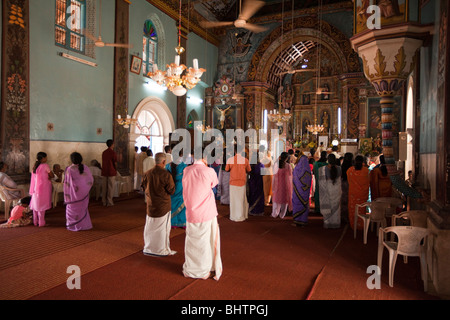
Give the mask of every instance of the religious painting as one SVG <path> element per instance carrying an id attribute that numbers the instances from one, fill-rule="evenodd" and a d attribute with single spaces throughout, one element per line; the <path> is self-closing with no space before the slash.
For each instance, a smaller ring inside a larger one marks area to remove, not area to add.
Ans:
<path id="1" fill-rule="evenodd" d="M 330 127 L 330 112 L 328 109 L 324 109 L 320 114 L 320 124 L 323 125 L 324 128 L 324 132 L 327 132 L 328 134 Z"/>
<path id="2" fill-rule="evenodd" d="M 136 74 L 140 74 L 142 65 L 142 59 L 139 57 L 133 55 L 132 58 L 131 62 L 131 66 L 130 71 Z"/>
<path id="3" fill-rule="evenodd" d="M 368 99 L 368 131 L 369 137 L 375 138 L 382 135 L 382 119 L 380 103 L 381 98 L 377 97 Z M 395 134 L 402 130 L 402 120 L 401 122 L 402 114 L 401 110 L 402 108 L 402 101 L 400 95 L 394 98 L 395 102 L 392 110 L 393 114 L 392 130 L 394 134 Z"/>
<path id="4" fill-rule="evenodd" d="M 367 154 L 372 152 L 372 146 L 373 146 L 371 138 L 363 138 L 359 140 L 359 152 L 363 155 Z"/>
<path id="5" fill-rule="evenodd" d="M 324 100 L 329 100 L 330 98 L 330 85 L 329 87 L 328 83 L 326 83 L 322 86 L 323 90 L 323 93 L 321 95 L 321 99 Z"/>
<path id="6" fill-rule="evenodd" d="M 375 5 L 378 7 L 380 15 L 380 21 L 381 27 L 406 21 L 407 16 L 406 12 L 407 4 L 407 0 L 354 0 L 354 33 L 357 34 L 370 28 L 374 24 L 375 12 L 369 9 L 370 6 Z"/>
<path id="7" fill-rule="evenodd" d="M 231 47 L 228 51 L 229 54 L 237 58 L 241 58 L 245 56 L 249 51 L 252 46 L 251 41 L 250 43 L 250 38 L 253 33 L 250 31 L 245 30 L 241 32 L 239 32 L 233 31 L 228 33 L 231 46 Z"/>
<path id="8" fill-rule="evenodd" d="M 236 110 L 234 106 L 230 105 L 223 105 L 219 106 L 216 106 L 214 109 L 213 116 L 213 120 L 214 128 L 221 130 L 232 129 L 236 129 Z"/>
<path id="9" fill-rule="evenodd" d="M 303 99 L 303 103 L 301 104 L 306 105 L 310 105 L 311 101 L 309 100 L 311 99 L 310 96 L 311 98 L 310 94 L 304 94 L 302 95 Z"/>

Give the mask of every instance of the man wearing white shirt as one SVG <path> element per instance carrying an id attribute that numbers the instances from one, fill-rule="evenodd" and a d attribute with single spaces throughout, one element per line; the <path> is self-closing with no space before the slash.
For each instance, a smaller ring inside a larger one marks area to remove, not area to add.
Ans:
<path id="1" fill-rule="evenodd" d="M 156 163 L 154 158 L 153 157 L 153 153 L 151 149 L 148 149 L 146 152 L 147 156 L 143 161 L 143 172 L 144 174 L 149 170 L 155 167 Z"/>

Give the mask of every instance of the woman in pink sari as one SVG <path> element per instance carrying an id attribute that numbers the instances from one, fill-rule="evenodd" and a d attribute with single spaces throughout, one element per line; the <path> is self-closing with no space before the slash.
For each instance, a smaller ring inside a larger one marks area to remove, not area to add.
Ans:
<path id="1" fill-rule="evenodd" d="M 286 216 L 287 210 L 292 211 L 293 206 L 292 202 L 293 182 L 293 173 L 291 165 L 287 163 L 288 157 L 288 152 L 282 152 L 279 158 L 278 162 L 274 167 L 274 172 L 272 184 L 273 194 L 272 201 L 273 203 L 271 216 L 274 218 L 280 217 L 282 219 Z"/>
<path id="2" fill-rule="evenodd" d="M 89 168 L 86 165 L 82 164 L 82 156 L 77 152 L 73 152 L 70 157 L 73 164 L 65 169 L 64 187 L 63 185 L 64 193 L 64 199 L 66 206 L 66 225 L 68 230 L 75 231 L 87 230 L 92 229 L 92 225 L 88 209 L 90 191 L 94 180 Z"/>
<path id="3" fill-rule="evenodd" d="M 47 154 L 43 152 L 39 152 L 37 155 L 37 159 L 32 171 L 29 193 L 32 197 L 30 207 L 33 211 L 33 222 L 35 226 L 43 227 L 46 225 L 45 218 L 45 212 L 52 207 L 52 186 L 51 179 L 55 176 L 47 163 Z"/>

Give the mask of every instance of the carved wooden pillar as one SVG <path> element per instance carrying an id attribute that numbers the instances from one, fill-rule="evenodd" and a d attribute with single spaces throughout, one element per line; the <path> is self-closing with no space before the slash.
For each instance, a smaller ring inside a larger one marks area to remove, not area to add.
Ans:
<path id="1" fill-rule="evenodd" d="M 213 110 L 215 102 L 214 93 L 214 92 L 213 88 L 206 88 L 205 91 L 205 108 L 204 113 L 205 126 L 210 126 L 212 129 L 213 125 Z"/>
<path id="2" fill-rule="evenodd" d="M 118 156 L 118 170 L 122 176 L 130 175 L 129 158 L 129 130 L 118 124 L 116 120 L 119 114 L 125 119 L 128 114 L 128 92 L 129 58 L 128 49 L 116 47 L 114 53 L 114 95 L 113 130 L 115 146 L 114 149 Z M 116 0 L 115 35 L 115 42 L 120 43 L 129 43 L 129 1 L 123 0 Z"/>
<path id="3" fill-rule="evenodd" d="M 442 205 L 450 208 L 450 126 L 449 122 L 450 84 L 450 48 L 449 31 L 450 23 L 448 19 L 450 8 L 448 1 L 441 1 L 440 4 L 440 41 L 438 61 L 437 104 L 437 112 L 436 116 L 437 122 L 436 134 L 437 138 L 436 146 L 438 155 L 437 157 L 436 182 L 437 186 L 436 191 L 436 197 Z M 447 222 L 450 229 L 450 215 Z"/>
<path id="4" fill-rule="evenodd" d="M 30 91 L 29 56 L 29 0 L 3 0 L 2 13 L 2 58 L 1 91 L 2 95 L 0 126 L 1 130 L 0 149 L 0 160 L 5 162 L 8 167 L 7 174 L 19 184 L 29 183 L 30 171 L 29 165 L 30 161 L 30 140 L 29 135 L 30 118 L 29 114 L 30 110 L 29 95 Z"/>

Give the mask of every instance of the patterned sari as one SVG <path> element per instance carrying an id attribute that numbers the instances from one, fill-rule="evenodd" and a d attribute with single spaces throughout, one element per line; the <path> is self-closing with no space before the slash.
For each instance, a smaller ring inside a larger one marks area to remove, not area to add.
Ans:
<path id="1" fill-rule="evenodd" d="M 312 178 L 311 167 L 306 156 L 302 155 L 294 169 L 293 174 L 293 191 L 292 195 L 293 211 L 293 219 L 295 223 L 303 224 L 308 222 L 308 218 L 310 209 L 310 194 L 311 190 Z"/>
<path id="2" fill-rule="evenodd" d="M 183 189 L 182 184 L 183 172 L 187 165 L 183 162 L 182 162 L 176 166 L 176 174 L 174 184 L 175 182 L 175 193 L 171 197 L 171 227 L 186 228 L 186 210 L 184 201 L 183 196 Z M 172 173 L 172 169 L 171 164 L 167 164 L 165 169 Z"/>
<path id="3" fill-rule="evenodd" d="M 89 197 L 91 188 L 92 188 L 94 179 L 88 167 L 84 165 L 84 171 L 81 175 L 79 171 L 78 165 L 71 165 L 70 167 L 66 168 L 63 187 L 64 191 L 64 199 L 66 206 L 66 225 L 68 230 L 75 231 L 87 230 L 92 229 L 92 225 L 88 209 L 89 203 Z"/>

